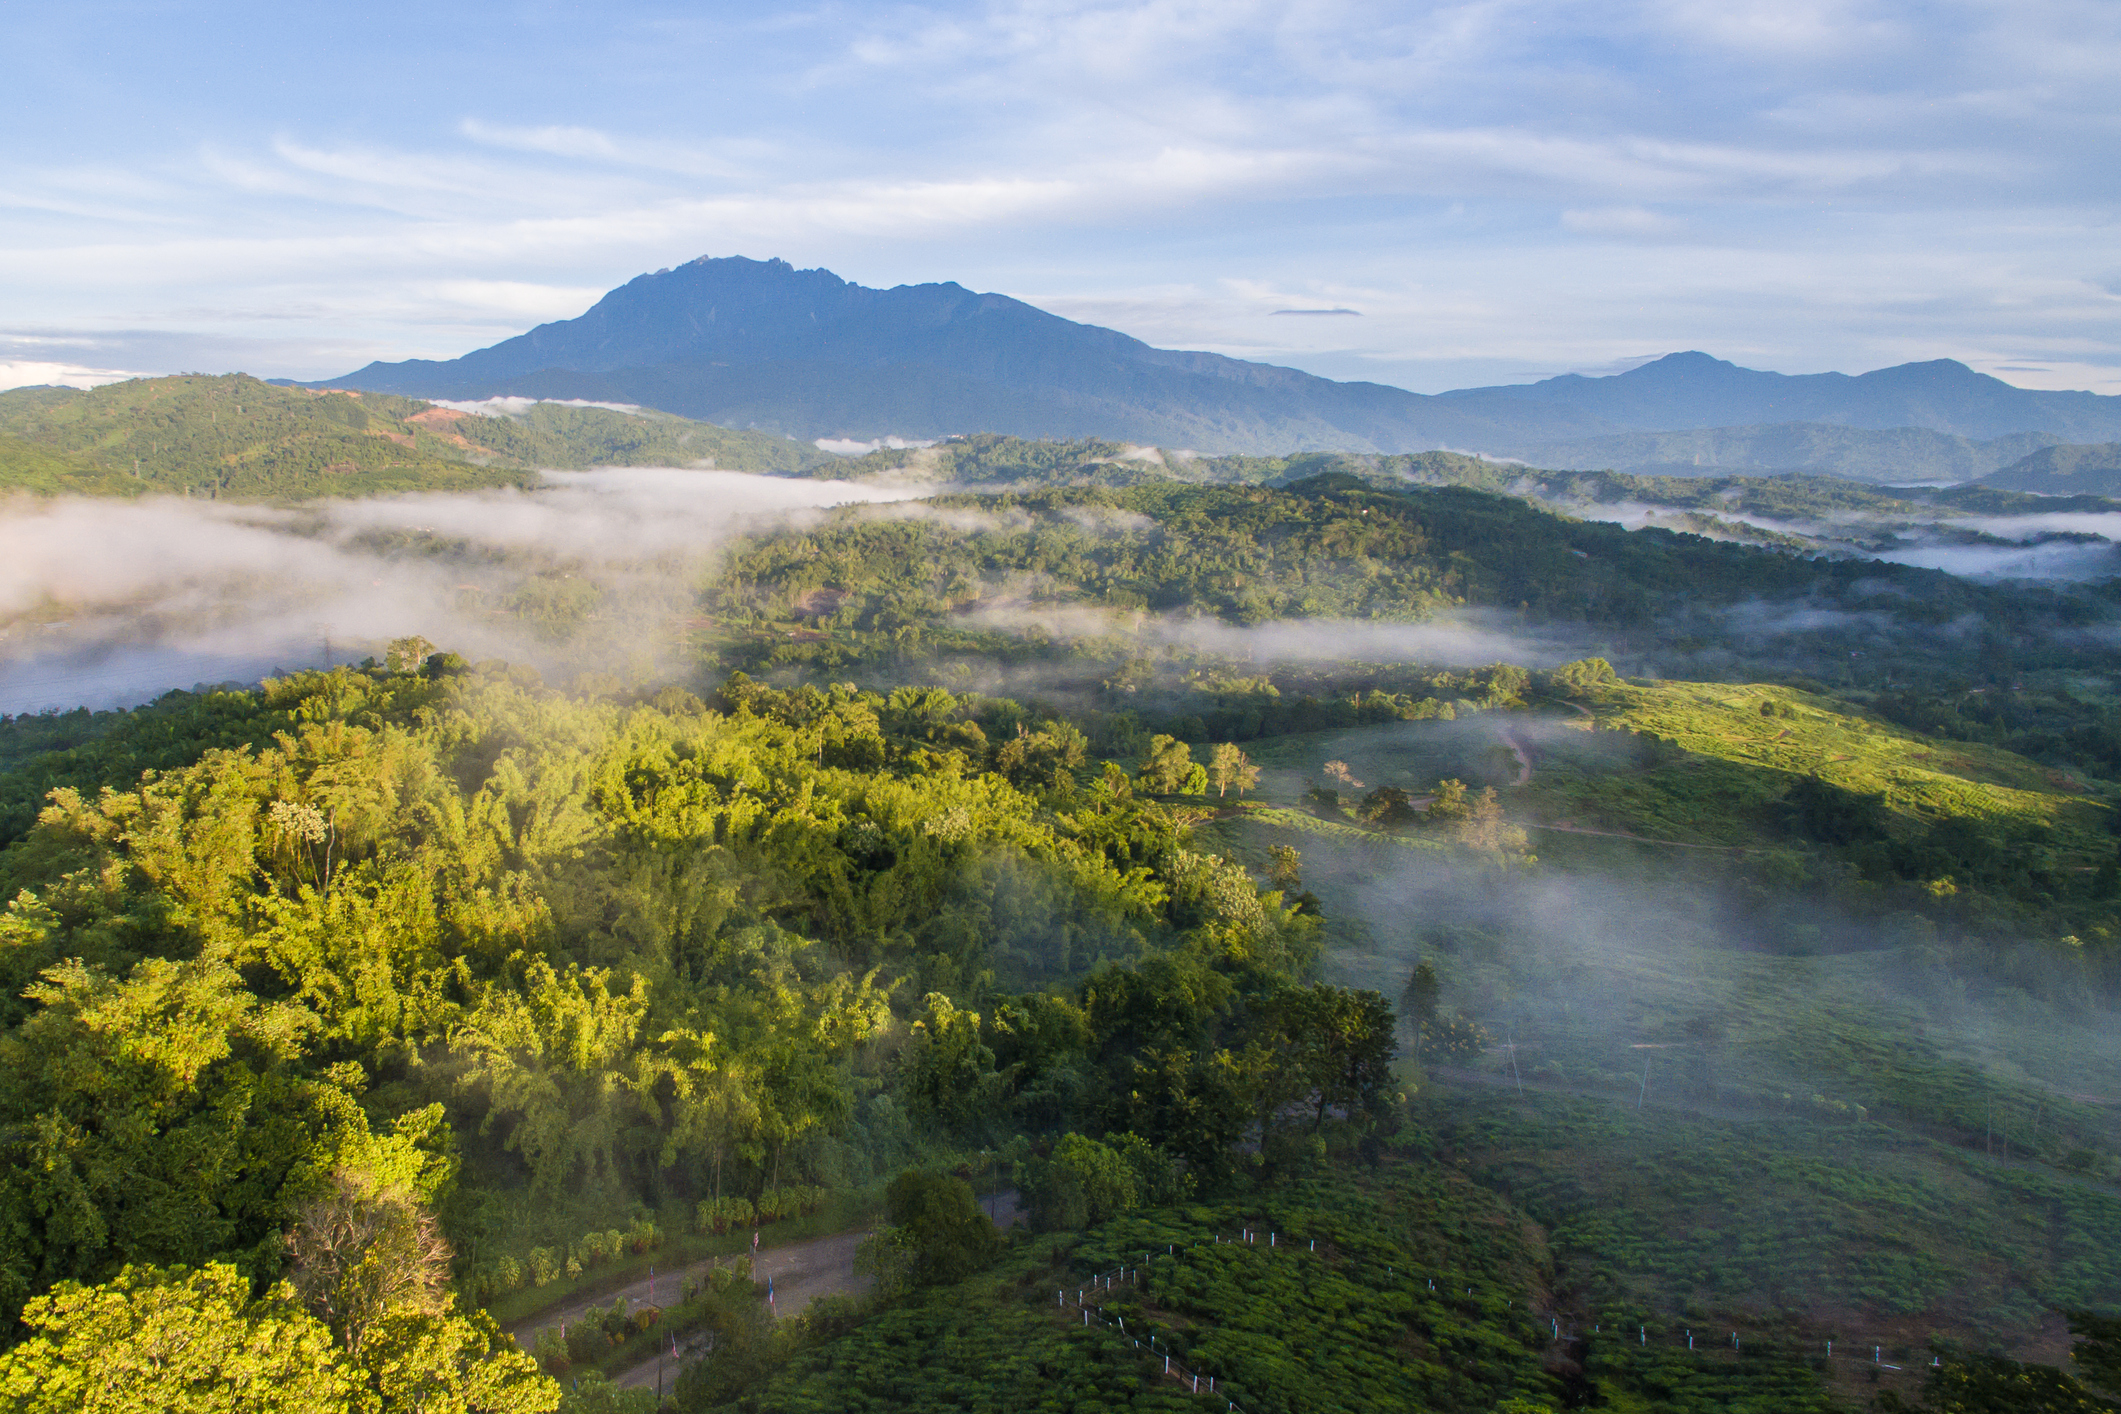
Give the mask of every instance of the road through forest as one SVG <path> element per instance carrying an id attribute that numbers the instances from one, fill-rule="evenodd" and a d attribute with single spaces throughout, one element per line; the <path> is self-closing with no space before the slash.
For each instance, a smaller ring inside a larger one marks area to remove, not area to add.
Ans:
<path id="1" fill-rule="evenodd" d="M 859 1245 L 874 1229 L 864 1228 L 794 1243 L 761 1247 L 754 1269 L 755 1281 L 773 1281 L 775 1314 L 785 1319 L 799 1314 L 820 1296 L 860 1294 L 870 1283 L 854 1272 L 854 1256 Z M 616 1291 L 549 1310 L 509 1328 L 520 1344 L 532 1349 L 541 1331 L 577 1319 L 592 1306 L 609 1307 L 618 1295 L 634 1303 L 650 1301 L 649 1282 L 645 1279 Z M 675 1305 L 683 1296 L 685 1282 L 701 1280 L 715 1265 L 733 1263 L 734 1256 L 705 1260 L 657 1274 L 653 1281 L 656 1304 Z M 656 1387 L 660 1374 L 665 1389 L 677 1375 L 679 1362 L 665 1353 L 611 1375 L 611 1383 L 621 1388 Z M 979 1201 L 996 1225 L 1006 1231 L 1022 1217 L 1014 1189 L 985 1196 Z"/>

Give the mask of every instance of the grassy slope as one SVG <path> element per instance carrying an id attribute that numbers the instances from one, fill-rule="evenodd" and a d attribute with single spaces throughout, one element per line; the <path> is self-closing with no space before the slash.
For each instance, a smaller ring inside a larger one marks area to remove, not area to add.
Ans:
<path id="1" fill-rule="evenodd" d="M 781 439 L 663 416 L 639 417 L 603 409 L 535 406 L 519 419 L 465 415 L 410 399 L 275 387 L 243 375 L 185 376 L 127 381 L 86 391 L 40 387 L 0 393 L 0 485 L 45 494 L 175 494 L 246 499 L 286 499 L 523 484 L 530 468 L 605 465 L 714 465 L 730 469 L 791 472 L 821 461 L 825 454 Z"/>
<path id="2" fill-rule="evenodd" d="M 1975 744 L 1937 740 L 1868 716 L 1836 700 L 1773 686 L 1664 682 L 1614 688 L 1593 706 L 1598 732 L 1543 731 L 1538 738 L 1539 767 L 1527 803 L 1558 818 L 1666 839 L 1722 845 L 1759 844 L 1766 813 L 1799 777 L 1810 776 L 1881 801 L 1895 825 L 1910 830 L 1953 815 L 2023 826 L 2047 825 L 2072 864 L 2092 863 L 2112 853 L 2105 832 L 2109 808 L 2081 782 L 2008 752 Z M 1633 744 L 1605 733 L 1650 733 L 1679 747 L 1684 756 L 1635 766 Z M 1763 702 L 1795 715 L 1763 716 Z"/>

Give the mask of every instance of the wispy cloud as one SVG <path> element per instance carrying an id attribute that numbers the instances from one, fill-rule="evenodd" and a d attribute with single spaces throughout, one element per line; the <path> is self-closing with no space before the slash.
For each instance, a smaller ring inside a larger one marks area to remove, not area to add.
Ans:
<path id="1" fill-rule="evenodd" d="M 222 52 L 218 27 L 145 18 L 108 61 L 116 108 L 92 108 L 55 75 L 26 71 L 14 154 L 0 160 L 0 294 L 21 323 L 254 333 L 268 311 L 303 311 L 323 340 L 391 343 L 400 354 L 448 354 L 636 273 L 704 253 L 781 254 L 876 284 L 939 277 L 1100 310 L 1154 339 L 1432 387 L 1694 345 L 1792 371 L 1948 355 L 1983 365 L 2063 362 L 2083 384 L 2121 378 L 2121 322 L 2107 230 L 2121 138 L 2109 91 L 2121 58 L 2121 11 L 2076 0 L 1936 9 L 1913 0 L 1641 0 L 1593 9 L 1552 0 L 1229 0 L 977 0 L 968 4 L 790 12 L 747 21 L 646 4 L 593 30 L 528 21 L 507 33 L 423 11 L 418 47 L 351 38 L 326 59 L 249 27 L 241 65 Z M 64 39 L 92 21 L 54 9 L 3 22 Z M 1270 320 L 1275 308 L 1360 308 L 1363 321 Z M 435 83 L 439 54 L 489 55 Z M 262 105 L 266 74 L 304 75 Z M 1283 297 L 1246 306 L 1232 292 L 1247 283 Z"/>

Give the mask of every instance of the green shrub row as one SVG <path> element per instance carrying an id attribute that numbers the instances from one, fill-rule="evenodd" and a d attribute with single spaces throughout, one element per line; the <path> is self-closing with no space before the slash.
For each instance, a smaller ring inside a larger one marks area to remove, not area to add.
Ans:
<path id="1" fill-rule="evenodd" d="M 815 1185 L 792 1185 L 763 1191 L 756 1201 L 737 1196 L 703 1200 L 697 1206 L 695 1220 L 697 1232 L 717 1235 L 812 1213 L 821 1208 L 829 1195 L 825 1188 Z"/>

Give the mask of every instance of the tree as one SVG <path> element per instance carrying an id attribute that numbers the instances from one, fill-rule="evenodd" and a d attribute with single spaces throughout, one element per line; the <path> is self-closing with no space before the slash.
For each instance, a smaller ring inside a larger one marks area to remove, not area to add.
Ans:
<path id="1" fill-rule="evenodd" d="M 1141 789 L 1152 794 L 1171 794 L 1181 792 L 1188 784 L 1196 765 L 1192 758 L 1190 745 L 1173 737 L 1159 734 L 1152 738 L 1149 753 L 1142 765 L 1139 775 Z"/>
<path id="2" fill-rule="evenodd" d="M 466 1313 L 400 1308 L 390 1312 L 368 1333 L 360 1362 L 374 1414 L 551 1414 L 561 1400 L 562 1389 L 540 1371 L 534 1359 L 482 1309 Z"/>
<path id="3" fill-rule="evenodd" d="M 1410 974 L 1401 999 L 1402 1012 L 1414 1024 L 1416 1036 L 1416 1054 L 1421 1053 L 1423 1039 L 1436 1022 L 1440 997 L 1440 983 L 1432 964 L 1425 960 L 1416 965 Z"/>
<path id="4" fill-rule="evenodd" d="M 127 1266 L 110 1283 L 94 1287 L 67 1281 L 28 1303 L 22 1314 L 31 1336 L 0 1357 L 0 1404 L 22 1414 L 221 1414 L 234 1410 L 270 1414 L 360 1409 L 361 1378 L 337 1348 L 331 1331 L 302 1310 L 292 1289 L 282 1284 L 260 1299 L 251 1299 L 249 1280 L 230 1264 L 214 1263 L 201 1268 Z"/>
<path id="5" fill-rule="evenodd" d="M 1527 836 L 1522 829 L 1508 825 L 1494 787 L 1488 787 L 1472 800 L 1458 826 L 1458 840 L 1468 847 L 1492 853 L 1522 853 Z"/>
<path id="6" fill-rule="evenodd" d="M 1363 798 L 1360 814 L 1365 821 L 1387 829 L 1416 822 L 1420 817 L 1406 792 L 1395 787 L 1381 785 Z"/>
<path id="7" fill-rule="evenodd" d="M 1618 682 L 1618 675 L 1609 662 L 1601 657 L 1592 657 L 1562 665 L 1551 672 L 1549 680 L 1554 690 L 1565 696 L 1587 695 Z"/>
<path id="8" fill-rule="evenodd" d="M 994 1052 L 981 1042 L 981 1014 L 956 1008 L 947 994 L 928 993 L 926 1019 L 912 1023 L 911 1038 L 903 1059 L 903 1090 L 910 1110 L 917 1116 L 948 1126 L 965 1123 L 976 1115 L 996 1082 Z"/>
<path id="9" fill-rule="evenodd" d="M 1018 1166 L 1018 1186 L 1035 1229 L 1042 1231 L 1073 1230 L 1097 1224 L 1137 1206 L 1140 1194 L 1134 1169 L 1118 1151 L 1080 1134 L 1068 1133 L 1056 1142 L 1048 1159 L 1028 1158 Z"/>
<path id="10" fill-rule="evenodd" d="M 0 1189 L 0 1222 L 11 1238 L 0 1246 L 0 1301 L 9 1309 L 52 1280 L 98 1276 L 125 1262 L 198 1265 L 222 1253 L 268 1251 L 284 1219 L 288 1185 L 332 1164 L 335 1149 L 367 1137 L 366 1119 L 351 1097 L 328 1081 L 301 1077 L 295 1066 L 307 1014 L 287 1003 L 261 1004 L 217 946 L 182 964 L 146 958 L 120 980 L 75 960 L 48 969 L 28 994 L 39 1010 L 0 1042 L 0 1155 L 12 1177 Z"/>
<path id="11" fill-rule="evenodd" d="M 469 1019 L 452 1038 L 452 1047 L 466 1063 L 460 1083 L 467 1089 L 483 1090 L 490 1104 L 488 1120 L 512 1119 L 506 1146 L 523 1154 L 540 1194 L 553 1195 L 579 1175 L 595 1182 L 613 1177 L 614 1147 L 635 1093 L 629 1065 L 650 1001 L 646 979 L 636 976 L 628 987 L 608 969 L 586 969 L 571 964 L 564 974 L 540 956 L 524 962 L 519 986 L 489 985 Z"/>
<path id="12" fill-rule="evenodd" d="M 1431 822 L 1454 822 L 1466 820 L 1472 812 L 1466 801 L 1467 789 L 1462 781 L 1452 778 L 1438 781 L 1433 792 L 1433 798 L 1425 813 Z"/>
<path id="13" fill-rule="evenodd" d="M 392 640 L 387 647 L 386 660 L 389 670 L 396 673 L 413 673 L 428 659 L 438 651 L 437 646 L 423 636 L 412 635 Z"/>
<path id="14" fill-rule="evenodd" d="M 325 1193 L 303 1205 L 288 1239 L 294 1288 L 308 1310 L 327 1324 L 349 1354 L 358 1359 L 370 1329 L 388 1314 L 412 1312 L 435 1314 L 447 1309 L 451 1299 L 448 1288 L 452 1254 L 432 1213 L 411 1193 L 400 1187 L 382 1186 L 341 1169 Z"/>
<path id="15" fill-rule="evenodd" d="M 1358 1110 L 1376 1110 L 1391 1081 L 1390 1061 L 1394 1050 L 1395 1017 L 1384 998 L 1377 992 L 1316 984 L 1284 992 L 1275 1008 L 1289 1050 L 1285 1062 L 1299 1075 L 1315 1106 L 1313 1129 L 1321 1127 L 1328 1108 L 1340 1107 L 1352 1115 Z"/>
<path id="16" fill-rule="evenodd" d="M 1299 851 L 1290 845 L 1275 845 L 1270 848 L 1269 882 L 1272 889 L 1292 898 L 1302 891 L 1302 859 Z"/>
<path id="17" fill-rule="evenodd" d="M 1209 780 L 1220 799 L 1233 785 L 1241 795 L 1258 784 L 1260 771 L 1235 743 L 1225 742 L 1214 746 L 1208 768 Z"/>
<path id="18" fill-rule="evenodd" d="M 1000 1252 L 1003 1240 L 963 1179 L 907 1169 L 891 1181 L 886 1190 L 886 1218 L 911 1256 L 911 1279 L 922 1286 L 958 1282 L 989 1265 Z"/>

